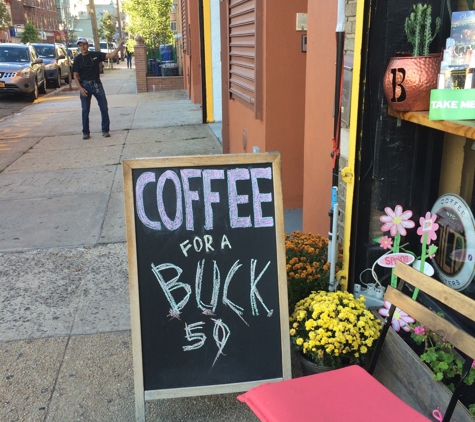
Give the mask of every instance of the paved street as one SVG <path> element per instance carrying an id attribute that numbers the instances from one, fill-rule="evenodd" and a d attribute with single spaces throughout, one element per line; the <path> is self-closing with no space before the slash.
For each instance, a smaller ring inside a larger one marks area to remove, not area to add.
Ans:
<path id="1" fill-rule="evenodd" d="M 9 117 L 19 112 L 26 106 L 32 103 L 31 99 L 24 95 L 0 94 L 0 121 L 5 117 Z M 39 94 L 39 99 L 50 93 L 55 91 L 55 88 L 47 87 L 47 94 Z M 63 80 L 61 88 L 68 87 L 68 84 L 65 84 Z"/>
<path id="2" fill-rule="evenodd" d="M 201 124 L 201 108 L 189 101 L 184 91 L 136 93 L 135 71 L 122 64 L 103 76 L 111 118 L 111 138 L 102 138 L 100 131 L 99 111 L 94 99 L 91 114 L 91 139 L 82 141 L 80 103 L 77 92 L 58 92 L 43 96 L 39 100 L 0 122 L 0 363 L 2 370 L 0 381 L 0 420 L 7 422 L 20 421 L 45 422 L 94 421 L 126 422 L 134 420 L 134 401 L 127 265 L 120 161 L 127 158 L 221 153 L 221 145 L 210 128 Z M 236 399 L 236 394 L 155 401 L 147 403 L 147 421 L 256 421 L 254 415 Z"/>

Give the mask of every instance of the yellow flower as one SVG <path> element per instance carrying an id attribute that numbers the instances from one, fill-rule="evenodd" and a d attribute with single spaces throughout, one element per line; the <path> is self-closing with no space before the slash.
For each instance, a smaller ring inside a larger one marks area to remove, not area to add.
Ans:
<path id="1" fill-rule="evenodd" d="M 314 361 L 318 364 L 337 368 L 343 366 L 351 364 L 361 364 L 378 337 L 381 327 L 380 319 L 375 319 L 372 313 L 367 310 L 363 301 L 355 299 L 351 293 L 339 291 L 335 292 L 315 291 L 297 303 L 290 319 L 290 330 L 294 347 L 299 351 Z M 297 333 L 306 333 L 301 337 L 296 338 Z"/>

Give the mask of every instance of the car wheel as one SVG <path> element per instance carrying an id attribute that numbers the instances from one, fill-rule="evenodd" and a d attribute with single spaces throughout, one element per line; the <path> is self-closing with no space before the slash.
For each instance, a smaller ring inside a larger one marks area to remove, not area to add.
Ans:
<path id="1" fill-rule="evenodd" d="M 45 74 L 43 74 L 43 81 L 40 88 L 39 86 L 38 89 L 39 93 L 44 94 L 46 93 L 46 81 Z"/>
<path id="2" fill-rule="evenodd" d="M 38 84 L 36 78 L 34 82 L 34 87 L 33 91 L 29 94 L 29 98 L 32 102 L 36 100 L 38 97 Z"/>
<path id="3" fill-rule="evenodd" d="M 54 86 L 55 88 L 59 88 L 61 84 L 61 74 L 59 70 L 59 68 L 57 72 L 57 77 L 55 81 L 54 82 Z"/>

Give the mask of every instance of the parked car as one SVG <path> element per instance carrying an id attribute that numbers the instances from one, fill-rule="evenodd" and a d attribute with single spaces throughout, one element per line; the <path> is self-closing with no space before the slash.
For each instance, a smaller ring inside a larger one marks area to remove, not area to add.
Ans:
<path id="1" fill-rule="evenodd" d="M 74 58 L 79 54 L 77 47 L 69 47 L 68 49 L 67 47 L 67 52 L 72 64 L 74 62 Z"/>
<path id="2" fill-rule="evenodd" d="M 45 93 L 46 89 L 45 66 L 42 59 L 38 57 L 37 53 L 33 46 L 20 44 L 0 43 L 0 93 L 25 94 L 29 95 L 32 100 L 38 99 L 38 92 Z"/>
<path id="3" fill-rule="evenodd" d="M 72 63 L 68 55 L 63 46 L 58 44 L 38 43 L 31 43 L 36 50 L 40 58 L 42 58 L 44 63 L 45 63 L 46 77 L 47 82 L 52 84 L 55 88 L 59 88 L 61 84 L 61 80 L 64 79 L 65 83 L 69 83 L 69 80 L 72 75 Z"/>
<path id="4" fill-rule="evenodd" d="M 113 52 L 117 47 L 117 46 L 114 42 L 110 43 L 104 42 L 100 42 L 100 46 L 101 52 L 108 53 Z M 118 54 L 113 60 L 114 62 L 118 64 L 120 63 L 120 58 Z"/>

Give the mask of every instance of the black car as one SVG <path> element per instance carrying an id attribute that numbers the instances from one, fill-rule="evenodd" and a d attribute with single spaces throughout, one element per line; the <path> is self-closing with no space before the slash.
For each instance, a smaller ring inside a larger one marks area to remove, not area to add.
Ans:
<path id="1" fill-rule="evenodd" d="M 69 80 L 72 76 L 72 63 L 67 52 L 63 46 L 59 44 L 35 43 L 30 44 L 35 48 L 40 58 L 42 58 L 45 65 L 46 76 L 46 80 L 56 88 L 59 88 L 63 79 L 64 79 L 65 83 L 69 83 Z"/>

